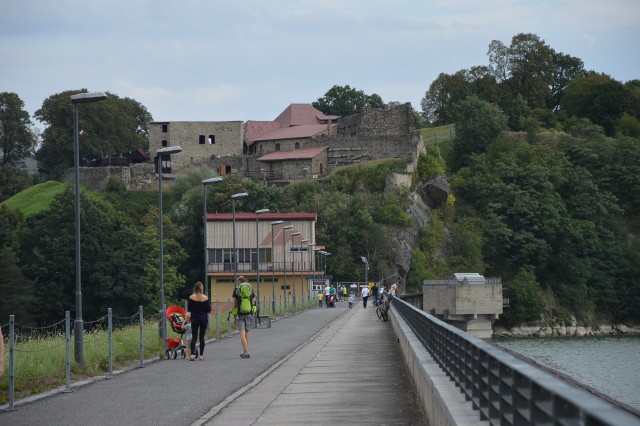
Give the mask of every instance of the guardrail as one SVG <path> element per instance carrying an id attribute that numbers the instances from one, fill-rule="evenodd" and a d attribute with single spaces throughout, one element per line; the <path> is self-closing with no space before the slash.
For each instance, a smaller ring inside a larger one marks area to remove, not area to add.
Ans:
<path id="1" fill-rule="evenodd" d="M 439 366 L 464 394 L 467 401 L 471 401 L 474 409 L 479 411 L 479 419 L 493 425 L 612 425 L 640 425 L 640 418 L 617 406 L 512 355 L 494 345 L 447 324 L 395 297 L 392 305 Z"/>

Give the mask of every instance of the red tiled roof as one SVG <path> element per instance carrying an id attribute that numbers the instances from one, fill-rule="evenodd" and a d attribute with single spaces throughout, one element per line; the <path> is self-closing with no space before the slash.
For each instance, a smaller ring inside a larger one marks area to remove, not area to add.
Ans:
<path id="1" fill-rule="evenodd" d="M 338 116 L 328 116 L 318 110 L 310 104 L 290 104 L 274 121 L 280 123 L 280 127 L 285 127 L 320 124 L 321 121 L 333 119 L 334 120 L 338 118 Z"/>
<path id="2" fill-rule="evenodd" d="M 270 140 L 282 140 L 286 139 L 309 138 L 322 133 L 327 132 L 327 125 L 303 125 L 277 129 L 260 137 L 256 137 L 252 142 Z M 332 127 L 336 126 L 335 123 Z"/>
<path id="3" fill-rule="evenodd" d="M 257 216 L 259 216 L 259 220 L 264 221 L 270 221 L 281 220 L 285 221 L 298 220 L 310 220 L 317 221 L 317 213 L 263 213 L 258 215 L 255 213 L 235 213 L 236 221 L 241 220 L 250 220 L 255 221 Z M 224 221 L 233 220 L 233 213 L 220 213 L 218 214 L 207 214 L 207 221 Z"/>
<path id="4" fill-rule="evenodd" d="M 245 125 L 245 133 L 244 138 L 246 143 L 250 145 L 257 141 L 261 141 L 300 138 L 309 138 L 327 131 L 327 123 L 337 120 L 338 116 L 328 116 L 315 108 L 310 104 L 291 104 L 273 121 L 247 121 Z M 328 124 L 333 128 L 336 124 Z"/>
<path id="5" fill-rule="evenodd" d="M 298 149 L 290 151 L 276 151 L 263 156 L 257 159 L 259 161 L 279 161 L 286 160 L 307 159 L 311 159 L 315 157 L 327 149 L 327 147 L 316 147 L 314 148 L 310 148 Z"/>

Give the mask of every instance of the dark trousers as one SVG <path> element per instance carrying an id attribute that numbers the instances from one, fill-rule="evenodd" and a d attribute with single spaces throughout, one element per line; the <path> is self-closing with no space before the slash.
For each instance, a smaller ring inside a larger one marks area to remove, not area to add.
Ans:
<path id="1" fill-rule="evenodd" d="M 370 296 L 363 296 L 363 307 L 365 308 L 367 307 L 368 297 Z"/>
<path id="2" fill-rule="evenodd" d="M 204 352 L 205 342 L 205 333 L 208 325 L 208 321 L 192 320 L 192 338 L 190 347 L 191 351 L 191 355 L 195 353 L 196 340 L 199 340 L 200 347 L 199 348 L 199 355 L 202 356 Z"/>

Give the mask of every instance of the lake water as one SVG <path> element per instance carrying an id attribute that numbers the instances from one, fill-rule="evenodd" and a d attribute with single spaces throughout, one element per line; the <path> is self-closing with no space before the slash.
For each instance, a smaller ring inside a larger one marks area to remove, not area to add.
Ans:
<path id="1" fill-rule="evenodd" d="M 543 365 L 561 372 L 584 384 L 588 385 L 606 395 L 640 411 L 640 336 L 627 337 L 619 336 L 610 337 L 528 338 L 506 339 L 495 339 L 491 342 L 521 354 Z"/>

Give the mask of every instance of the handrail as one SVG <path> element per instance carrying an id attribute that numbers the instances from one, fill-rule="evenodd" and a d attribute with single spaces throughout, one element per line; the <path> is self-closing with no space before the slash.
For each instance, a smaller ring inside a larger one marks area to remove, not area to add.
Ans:
<path id="1" fill-rule="evenodd" d="M 393 307 L 404 319 L 422 344 L 447 375 L 462 391 L 468 401 L 472 401 L 474 409 L 479 410 L 480 420 L 488 421 L 492 425 L 537 425 L 542 424 L 565 425 L 640 425 L 640 419 L 627 411 L 577 386 L 510 354 L 499 347 L 456 328 L 397 298 L 393 298 Z"/>

